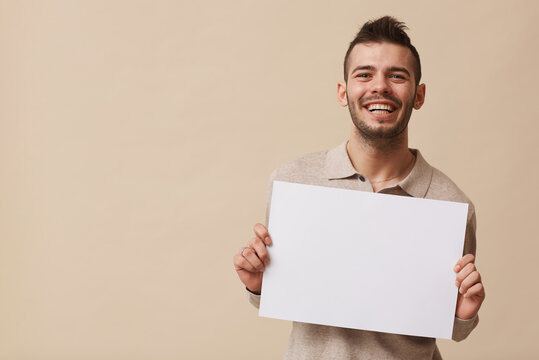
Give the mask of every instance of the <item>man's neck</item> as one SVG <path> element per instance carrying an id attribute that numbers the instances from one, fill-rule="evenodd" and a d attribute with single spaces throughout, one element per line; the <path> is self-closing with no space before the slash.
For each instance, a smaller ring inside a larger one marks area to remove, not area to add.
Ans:
<path id="1" fill-rule="evenodd" d="M 375 192 L 402 181 L 409 173 L 412 170 L 415 159 L 414 155 L 408 150 L 408 142 L 407 129 L 401 134 L 398 139 L 384 139 L 373 141 L 368 141 L 363 138 L 355 128 L 354 128 L 346 147 L 348 154 L 353 165 L 357 172 L 369 179 Z"/>

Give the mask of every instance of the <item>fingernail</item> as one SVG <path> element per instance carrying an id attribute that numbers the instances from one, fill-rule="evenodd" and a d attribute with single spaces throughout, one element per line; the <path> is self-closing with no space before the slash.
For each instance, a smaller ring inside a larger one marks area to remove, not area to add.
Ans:
<path id="1" fill-rule="evenodd" d="M 455 281 L 455 285 L 458 287 L 460 287 L 460 283 L 457 281 Z"/>
<path id="2" fill-rule="evenodd" d="M 265 242 L 268 246 L 270 244 L 270 240 L 269 237 L 267 237 L 265 238 Z"/>
<path id="3" fill-rule="evenodd" d="M 460 270 L 460 265 L 456 265 L 455 268 L 455 272 L 461 271 Z"/>

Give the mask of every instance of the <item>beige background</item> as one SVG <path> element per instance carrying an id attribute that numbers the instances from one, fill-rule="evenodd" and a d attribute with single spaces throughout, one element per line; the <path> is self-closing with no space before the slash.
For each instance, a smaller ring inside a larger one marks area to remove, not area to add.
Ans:
<path id="1" fill-rule="evenodd" d="M 538 6 L 536 1 L 489 2 L 369 1 L 314 2 L 310 1 L 89 1 L 12 1 L 0 1 L 0 359 L 250 359 L 276 359 L 282 357 L 290 329 L 289 322 L 258 318 L 233 270 L 232 255 L 250 239 L 252 225 L 264 219 L 267 179 L 277 164 L 310 152 L 331 148 L 347 138 L 350 127 L 349 113 L 336 103 L 336 83 L 342 78 L 341 60 L 360 23 L 389 13 L 405 21 L 422 58 L 427 94 L 425 107 L 411 116 L 411 146 L 420 148 L 428 161 L 451 176 L 476 203 L 478 218 L 478 262 L 488 292 L 478 329 L 463 343 L 439 341 L 446 359 L 534 359 L 538 322 L 537 252 L 538 174 Z"/>

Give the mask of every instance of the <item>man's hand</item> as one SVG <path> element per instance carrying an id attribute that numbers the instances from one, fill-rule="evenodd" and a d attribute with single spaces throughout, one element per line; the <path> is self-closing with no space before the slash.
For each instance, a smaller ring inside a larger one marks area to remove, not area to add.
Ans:
<path id="1" fill-rule="evenodd" d="M 234 255 L 233 262 L 238 275 L 243 284 L 252 292 L 259 294 L 261 290 L 263 272 L 270 261 L 266 246 L 271 244 L 271 240 L 267 229 L 264 225 L 257 223 L 254 228 L 255 237 L 249 242 L 247 247 L 242 248 L 238 253 Z"/>
<path id="2" fill-rule="evenodd" d="M 456 281 L 456 285 L 459 289 L 456 310 L 456 316 L 461 319 L 469 319 L 475 316 L 478 312 L 481 305 L 485 298 L 485 292 L 484 287 L 481 281 L 481 277 L 474 264 L 475 257 L 471 254 L 468 254 L 459 259 L 453 270 L 457 273 Z"/>

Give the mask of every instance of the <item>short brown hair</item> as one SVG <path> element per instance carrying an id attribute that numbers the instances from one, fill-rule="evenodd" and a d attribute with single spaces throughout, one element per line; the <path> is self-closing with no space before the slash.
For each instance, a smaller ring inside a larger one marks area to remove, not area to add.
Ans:
<path id="1" fill-rule="evenodd" d="M 354 39 L 350 44 L 345 56 L 344 63 L 344 80 L 347 81 L 348 73 L 348 58 L 353 48 L 359 43 L 374 42 L 388 42 L 404 46 L 410 49 L 415 60 L 414 69 L 416 85 L 419 84 L 421 77 L 421 67 L 419 55 L 416 49 L 411 43 L 410 39 L 404 30 L 408 29 L 404 22 L 399 21 L 391 16 L 385 16 L 378 19 L 369 21 L 364 24 Z"/>

